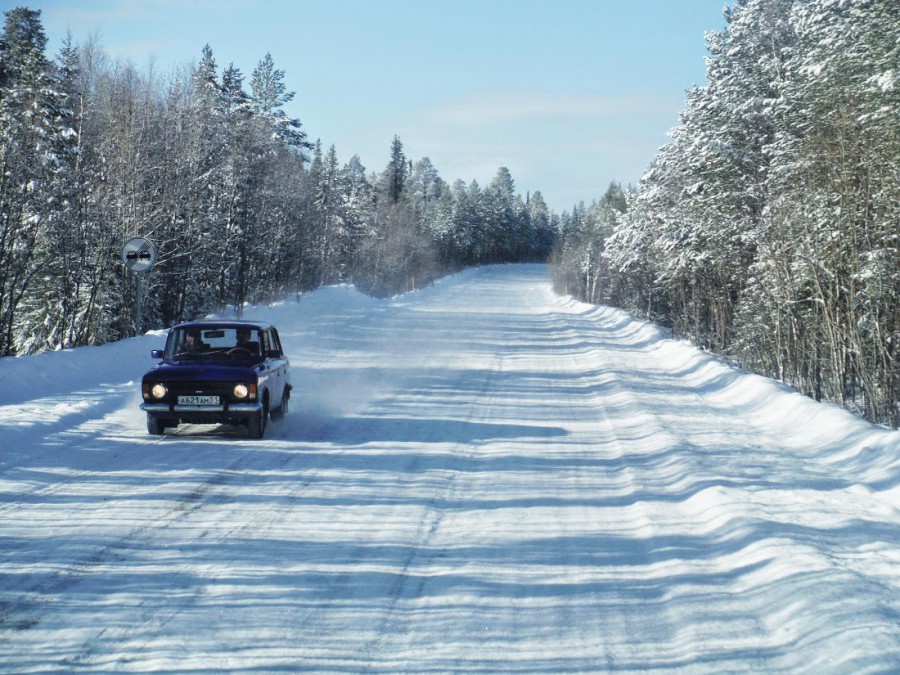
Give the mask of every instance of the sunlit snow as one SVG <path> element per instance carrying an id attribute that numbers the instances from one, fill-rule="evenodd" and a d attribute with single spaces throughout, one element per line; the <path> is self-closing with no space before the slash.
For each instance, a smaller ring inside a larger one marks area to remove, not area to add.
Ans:
<path id="1" fill-rule="evenodd" d="M 900 669 L 900 435 L 828 405 L 818 404 L 772 381 L 741 372 L 618 310 L 587 305 L 552 294 L 543 265 L 480 268 L 450 277 L 423 291 L 379 302 L 345 287 L 330 287 L 270 307 L 250 308 L 244 315 L 277 324 L 291 360 L 295 391 L 289 414 L 257 442 L 238 429 L 194 426 L 151 438 L 139 407 L 139 378 L 165 340 L 161 331 L 115 344 L 0 361 L 0 672 L 132 671 L 236 671 L 445 672 L 449 671 L 884 672 Z"/>

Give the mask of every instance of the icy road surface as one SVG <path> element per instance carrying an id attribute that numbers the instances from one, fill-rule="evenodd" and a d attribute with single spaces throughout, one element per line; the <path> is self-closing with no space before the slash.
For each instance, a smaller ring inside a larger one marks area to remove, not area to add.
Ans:
<path id="1" fill-rule="evenodd" d="M 741 373 L 620 311 L 584 305 L 552 294 L 543 266 L 508 266 L 468 271 L 392 301 L 369 300 L 347 287 L 328 288 L 251 314 L 278 324 L 292 361 L 295 393 L 290 414 L 258 442 L 231 428 L 189 427 L 157 439 L 147 436 L 138 398 L 139 375 L 152 364 L 148 350 L 164 344 L 161 332 L 117 344 L 0 362 L 0 672 L 113 671 L 244 671 L 435 672 L 458 671 L 875 672 L 900 671 L 900 434 L 873 426 L 834 407 L 810 401 L 771 381 Z"/>

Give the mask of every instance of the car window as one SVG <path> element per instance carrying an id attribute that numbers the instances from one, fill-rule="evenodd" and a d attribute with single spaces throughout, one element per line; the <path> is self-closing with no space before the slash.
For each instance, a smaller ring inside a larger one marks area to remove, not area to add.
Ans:
<path id="1" fill-rule="evenodd" d="M 261 334 L 259 329 L 255 327 L 209 327 L 201 329 L 193 327 L 179 328 L 171 332 L 167 341 L 166 355 L 170 357 L 189 356 L 193 357 L 238 356 L 247 356 L 247 351 L 254 356 L 260 355 L 260 346 Z"/>
<path id="2" fill-rule="evenodd" d="M 280 342 L 280 338 L 276 329 L 272 328 L 271 330 L 273 339 L 273 348 L 283 352 L 283 348 Z"/>

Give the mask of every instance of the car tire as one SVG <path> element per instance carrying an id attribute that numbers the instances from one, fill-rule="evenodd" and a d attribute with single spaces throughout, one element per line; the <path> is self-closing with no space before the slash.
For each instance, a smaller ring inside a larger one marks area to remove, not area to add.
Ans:
<path id="1" fill-rule="evenodd" d="M 148 415 L 147 416 L 147 425 L 148 433 L 152 435 L 162 435 L 167 425 L 165 420 Z"/>
<path id="2" fill-rule="evenodd" d="M 289 403 L 289 396 L 288 391 L 286 388 L 282 393 L 281 404 L 270 413 L 273 420 L 280 420 L 288 413 Z"/>
<path id="3" fill-rule="evenodd" d="M 266 430 L 268 415 L 268 408 L 267 403 L 264 403 L 263 409 L 248 419 L 247 424 L 249 437 L 255 439 L 263 439 Z"/>

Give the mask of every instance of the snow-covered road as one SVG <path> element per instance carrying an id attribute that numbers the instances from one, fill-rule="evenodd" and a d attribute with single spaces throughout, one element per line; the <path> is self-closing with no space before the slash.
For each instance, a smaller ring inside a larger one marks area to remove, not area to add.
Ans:
<path id="1" fill-rule="evenodd" d="M 295 393 L 290 414 L 258 442 L 235 430 L 193 426 L 157 439 L 146 435 L 137 382 L 164 338 L 158 334 L 104 346 L 0 362 L 0 672 L 111 671 L 274 671 L 407 672 L 490 671 L 880 672 L 900 670 L 900 435 L 799 396 L 774 382 L 742 373 L 617 310 L 585 305 L 551 293 L 544 266 L 485 267 L 455 275 L 424 291 L 385 301 L 370 300 L 345 287 L 329 288 L 253 313 L 278 325 L 291 359 Z"/>

